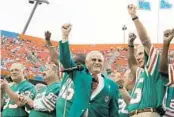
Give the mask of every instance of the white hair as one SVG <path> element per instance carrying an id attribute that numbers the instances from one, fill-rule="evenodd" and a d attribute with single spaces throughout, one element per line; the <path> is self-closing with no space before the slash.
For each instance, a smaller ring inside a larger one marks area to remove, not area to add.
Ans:
<path id="1" fill-rule="evenodd" d="M 104 57 L 102 53 L 99 51 L 92 51 L 88 53 L 86 57 L 86 60 L 89 60 L 90 59 L 92 55 L 96 55 L 97 54 L 101 55 L 103 61 L 104 61 Z"/>
<path id="2" fill-rule="evenodd" d="M 23 64 L 19 63 L 14 63 L 12 64 L 10 70 L 13 66 L 17 66 L 20 70 L 24 71 L 25 70 L 25 66 Z"/>

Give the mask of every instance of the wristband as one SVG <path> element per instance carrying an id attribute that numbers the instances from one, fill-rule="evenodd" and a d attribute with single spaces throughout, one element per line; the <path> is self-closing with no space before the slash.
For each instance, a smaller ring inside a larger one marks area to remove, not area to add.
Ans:
<path id="1" fill-rule="evenodd" d="M 134 45 L 130 45 L 129 43 L 128 47 L 134 48 Z"/>
<path id="2" fill-rule="evenodd" d="M 139 16 L 136 16 L 132 18 L 133 21 L 139 18 L 137 17 Z"/>
<path id="3" fill-rule="evenodd" d="M 124 86 L 123 85 L 119 85 L 119 89 L 123 89 Z"/>

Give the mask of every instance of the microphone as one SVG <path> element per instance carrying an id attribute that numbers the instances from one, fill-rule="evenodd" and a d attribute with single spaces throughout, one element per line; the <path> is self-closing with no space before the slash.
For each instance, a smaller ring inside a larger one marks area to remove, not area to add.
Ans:
<path id="1" fill-rule="evenodd" d="M 72 72 L 78 70 L 76 71 L 81 71 L 85 68 L 84 67 L 83 65 L 77 65 L 77 66 L 70 68 L 65 69 L 60 72 Z"/>

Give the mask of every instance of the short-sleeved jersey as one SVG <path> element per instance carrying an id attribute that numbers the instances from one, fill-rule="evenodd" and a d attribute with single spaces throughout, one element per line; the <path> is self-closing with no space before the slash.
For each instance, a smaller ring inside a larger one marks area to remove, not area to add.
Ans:
<path id="1" fill-rule="evenodd" d="M 169 65 L 168 70 L 169 82 L 167 84 L 168 88 L 167 86 L 166 94 L 164 98 L 163 105 L 165 112 L 166 110 L 164 117 L 174 117 L 174 65 L 170 64 Z"/>
<path id="2" fill-rule="evenodd" d="M 172 65 L 173 64 L 169 64 L 168 69 L 169 83 L 168 81 L 167 86 L 171 87 L 169 86 L 174 85 L 174 64 Z"/>
<path id="3" fill-rule="evenodd" d="M 58 98 L 56 102 L 56 113 L 57 117 L 68 117 L 72 104 L 74 95 L 74 84 L 71 78 L 67 78 L 66 80 L 62 85 Z"/>
<path id="4" fill-rule="evenodd" d="M 159 53 L 155 48 L 156 47 L 151 46 L 149 54 L 148 59 L 146 59 L 147 55 L 145 55 L 145 62 L 147 61 L 146 65 L 145 65 L 144 69 L 140 68 L 137 69 L 136 74 L 136 81 L 135 86 L 133 90 L 131 95 L 131 99 L 130 103 L 128 107 L 129 111 L 133 111 L 138 109 L 151 108 L 156 108 L 162 105 L 162 101 L 165 94 L 165 84 L 167 83 L 167 79 L 162 78 L 159 73 L 159 62 L 160 58 Z"/>
<path id="5" fill-rule="evenodd" d="M 55 106 L 56 108 L 56 102 L 60 89 L 60 83 L 56 82 L 55 82 L 51 84 L 46 87 L 42 88 L 38 93 L 36 96 L 36 98 L 34 100 L 34 109 L 32 110 L 31 111 L 29 115 L 29 117 L 55 117 L 56 115 Z"/>
<path id="6" fill-rule="evenodd" d="M 122 97 L 121 93 L 119 96 L 118 102 L 119 106 L 119 117 L 129 117 L 129 113 L 127 108 L 127 104 L 126 103 Z M 131 94 L 131 92 L 128 93 Z"/>
<path id="7" fill-rule="evenodd" d="M 2 116 L 5 117 L 28 117 L 28 114 L 26 110 L 25 106 L 22 107 L 18 107 L 18 106 L 14 101 L 9 98 L 7 94 L 6 93 L 5 100 L 5 104 L 3 108 Z M 13 83 L 10 88 L 11 88 L 11 90 L 18 94 L 23 94 L 21 95 L 29 96 L 32 100 L 35 97 L 36 93 L 36 91 L 34 85 L 33 85 L 26 80 L 23 81 L 18 84 Z"/>
<path id="8" fill-rule="evenodd" d="M 165 112 L 166 110 L 164 117 L 174 117 L 174 86 L 172 87 L 168 87 L 166 93 L 165 97 L 164 98 L 164 105 L 163 105 Z"/>

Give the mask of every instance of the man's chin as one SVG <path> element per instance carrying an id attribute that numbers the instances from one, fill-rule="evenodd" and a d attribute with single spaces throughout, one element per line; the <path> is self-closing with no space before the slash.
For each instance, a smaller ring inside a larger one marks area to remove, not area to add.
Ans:
<path id="1" fill-rule="evenodd" d="M 47 82 L 47 79 L 43 79 L 44 82 Z"/>
<path id="2" fill-rule="evenodd" d="M 140 64 L 139 62 L 139 67 L 143 68 L 144 67 L 144 63 L 142 61 Z"/>
<path id="3" fill-rule="evenodd" d="M 140 64 L 142 65 L 139 67 L 144 68 L 144 64 Z"/>
<path id="4" fill-rule="evenodd" d="M 11 77 L 11 78 L 13 81 L 19 79 L 16 77 Z"/>
<path id="5" fill-rule="evenodd" d="M 96 74 L 100 73 L 100 71 L 94 71 L 91 73 Z"/>

